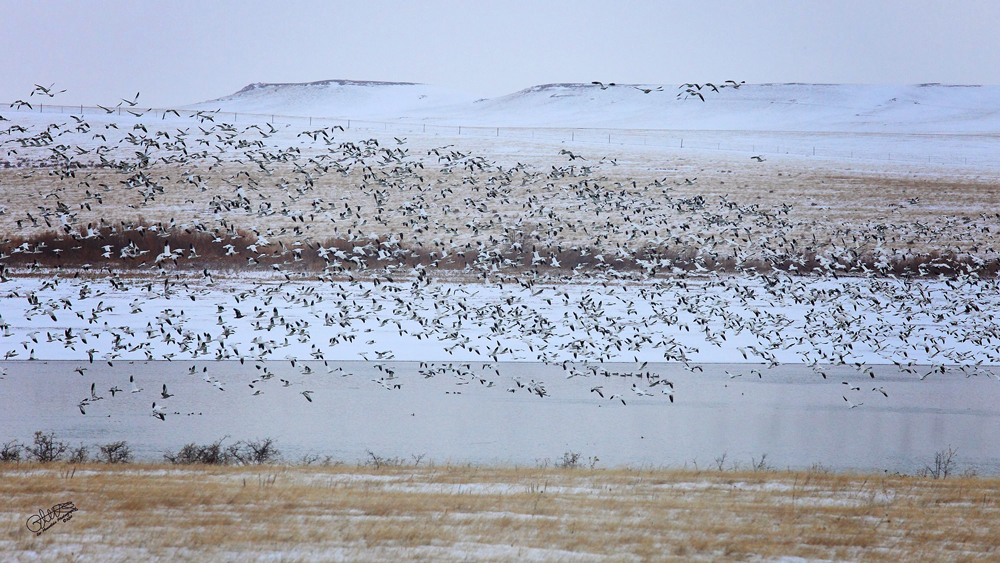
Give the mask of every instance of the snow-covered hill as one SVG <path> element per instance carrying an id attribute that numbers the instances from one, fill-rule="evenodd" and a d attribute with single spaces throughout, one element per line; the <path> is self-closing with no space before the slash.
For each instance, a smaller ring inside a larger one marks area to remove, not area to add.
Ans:
<path id="1" fill-rule="evenodd" d="M 301 84 L 252 84 L 230 96 L 198 104 L 197 108 L 252 113 L 388 120 L 409 120 L 450 125 L 637 128 L 642 129 L 918 133 L 1000 133 L 1000 87 L 941 85 L 746 84 L 715 89 L 706 85 L 694 90 L 703 96 L 684 94 L 687 86 L 667 85 L 602 85 L 569 83 L 539 85 L 496 98 L 475 100 L 462 92 L 424 84 L 333 80 Z"/>
<path id="2" fill-rule="evenodd" d="M 746 84 L 739 88 L 722 88 L 717 92 L 704 86 L 699 92 L 704 98 L 676 94 L 687 89 L 664 85 L 662 91 L 656 91 L 657 85 L 632 85 L 603 88 L 594 85 L 554 84 L 530 88 L 516 93 L 479 103 L 458 113 L 454 118 L 477 119 L 497 125 L 544 125 L 703 130 L 799 131 L 940 132 L 1000 131 L 1000 87 L 961 87 L 936 85 L 886 86 L 856 85 L 772 84 Z M 641 89 L 653 89 L 648 94 Z"/>
<path id="3" fill-rule="evenodd" d="M 435 114 L 449 108 L 470 103 L 474 97 L 462 92 L 436 86 L 403 82 L 387 82 L 344 80 L 327 80 L 307 83 L 253 83 L 231 95 L 194 105 L 192 109 L 221 109 L 234 112 L 324 117 L 338 117 L 364 119 L 378 119 Z"/>

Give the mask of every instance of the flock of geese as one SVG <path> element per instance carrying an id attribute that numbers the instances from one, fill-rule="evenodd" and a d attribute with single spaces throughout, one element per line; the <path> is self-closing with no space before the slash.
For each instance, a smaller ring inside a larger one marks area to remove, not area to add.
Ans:
<path id="1" fill-rule="evenodd" d="M 721 93 L 721 89 L 729 88 L 738 89 L 745 84 L 745 81 L 737 82 L 733 80 L 728 80 L 718 85 L 708 82 L 702 84 L 696 83 L 686 83 L 679 86 L 682 91 L 676 95 L 677 99 L 699 99 L 705 103 L 705 93 L 712 92 L 717 94 Z M 663 86 L 659 86 L 647 88 L 639 86 L 630 86 L 644 94 L 650 94 L 654 92 L 663 92 Z M 620 86 L 614 82 L 604 83 L 600 81 L 592 81 L 591 84 L 598 87 L 603 90 Z"/>
<path id="2" fill-rule="evenodd" d="M 1000 226 L 1000 217 L 983 213 L 973 222 L 945 216 L 935 224 L 883 226 L 838 225 L 820 241 L 812 227 L 790 219 L 791 204 L 769 208 L 728 196 L 689 195 L 698 178 L 662 177 L 647 180 L 610 175 L 619 162 L 562 149 L 546 165 L 504 164 L 449 143 L 414 149 L 406 138 L 364 138 L 339 126 L 297 130 L 269 123 L 238 126 L 219 113 L 163 111 L 153 122 L 139 121 L 138 95 L 118 103 L 132 115 L 70 116 L 41 125 L 0 114 L 0 146 L 13 168 L 1 179 L 0 193 L 16 184 L 36 187 L 38 196 L 18 208 L 0 208 L 5 240 L 0 245 L 0 348 L 4 359 L 39 359 L 37 349 L 61 348 L 89 363 L 128 360 L 232 360 L 255 367 L 250 396 L 294 386 L 308 404 L 320 400 L 313 390 L 298 390 L 316 375 L 350 375 L 328 359 L 349 357 L 373 363 L 380 375 L 373 381 L 389 391 L 401 389 L 392 344 L 427 351 L 419 374 L 548 397 L 545 381 L 502 376 L 503 362 L 513 360 L 560 366 L 566 377 L 631 381 L 630 401 L 661 395 L 675 402 L 674 384 L 643 363 L 650 358 L 696 371 L 716 348 L 754 363 L 746 373 L 762 378 L 768 369 L 791 362 L 825 379 L 831 366 L 849 366 L 873 380 L 872 358 L 920 378 L 953 370 L 996 378 L 988 366 L 1000 362 L 1000 334 L 993 313 L 1000 298 L 996 277 L 981 270 L 996 253 L 988 244 Z M 968 256 L 959 262 L 937 255 L 906 276 L 893 273 L 898 262 L 919 258 L 912 249 L 941 239 Z M 164 382 L 150 410 L 161 422 L 180 411 L 166 409 L 173 396 Z M 287 361 L 302 381 L 277 378 L 265 361 Z M 744 84 L 683 84 L 688 97 Z M 189 371 L 220 392 L 233 388 L 193 365 Z M 96 263 L 72 264 L 73 252 L 99 248 Z M 622 392 L 604 394 L 604 384 L 589 389 L 600 400 L 627 404 Z M 132 373 L 126 393 L 115 384 L 109 396 L 144 394 Z M 104 399 L 93 381 L 79 412 Z M 54 86 L 38 87 L 31 95 L 52 96 Z M 614 362 L 634 365 L 634 369 L 606 369 Z M 877 384 L 871 391 L 851 390 L 889 397 Z M 71 270 L 54 270 L 64 259 Z M 863 406 L 843 395 L 850 408 Z M 86 379 L 87 365 L 75 370 Z"/>
<path id="3" fill-rule="evenodd" d="M 711 91 L 717 94 L 721 93 L 720 89 L 730 88 L 739 89 L 746 81 L 737 82 L 733 80 L 727 80 L 718 86 L 709 82 L 703 84 L 693 83 L 686 83 L 678 87 L 685 90 L 677 95 L 677 99 L 688 99 L 697 98 L 705 103 L 705 98 L 704 94 Z M 704 93 L 702 91 L 704 88 Z"/>

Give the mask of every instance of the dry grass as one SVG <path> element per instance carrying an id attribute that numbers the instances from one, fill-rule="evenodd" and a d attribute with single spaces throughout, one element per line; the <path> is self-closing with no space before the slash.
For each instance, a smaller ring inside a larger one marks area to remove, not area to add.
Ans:
<path id="1" fill-rule="evenodd" d="M 967 561 L 999 558 L 1000 479 L 936 480 L 903 476 L 857 476 L 816 472 L 697 472 L 677 470 L 573 470 L 473 467 L 370 468 L 352 467 L 268 467 L 252 470 L 231 467 L 81 466 L 77 468 L 24 466 L 0 468 L 0 550 L 10 559 L 99 561 L 142 560 L 407 560 L 756 560 L 792 556 L 814 559 L 873 561 Z M 24 527 L 25 519 L 42 508 L 70 500 L 80 509 L 70 521 L 57 524 L 37 538 Z"/>

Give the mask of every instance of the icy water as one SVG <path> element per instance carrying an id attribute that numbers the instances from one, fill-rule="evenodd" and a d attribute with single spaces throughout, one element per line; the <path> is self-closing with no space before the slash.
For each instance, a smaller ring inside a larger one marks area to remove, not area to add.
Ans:
<path id="1" fill-rule="evenodd" d="M 875 380 L 849 367 L 828 368 L 826 381 L 806 368 L 790 366 L 708 365 L 693 374 L 674 364 L 651 364 L 642 369 L 672 381 L 674 401 L 662 391 L 667 385 L 649 386 L 636 364 L 604 364 L 592 366 L 609 373 L 569 378 L 563 367 L 528 363 L 436 363 L 426 367 L 414 362 L 296 362 L 121 362 L 20 361 L 4 363 L 5 375 L 0 381 L 0 441 L 29 441 L 35 430 L 53 431 L 65 443 L 91 445 L 127 440 L 140 459 L 154 461 L 185 444 L 273 437 L 286 460 L 297 461 L 308 455 L 350 463 L 364 462 L 369 450 L 383 457 L 425 456 L 423 462 L 537 465 L 556 462 L 567 452 L 581 453 L 581 461 L 597 458 L 597 465 L 714 467 L 724 453 L 726 466 L 746 466 L 765 453 L 768 465 L 801 469 L 816 464 L 843 470 L 916 472 L 932 462 L 935 452 L 951 447 L 957 450 L 958 471 L 973 469 L 982 474 L 1000 474 L 1000 382 L 987 376 L 964 377 L 960 374 L 899 374 L 894 366 L 875 368 Z M 91 396 L 91 382 L 102 399 L 85 403 L 83 415 L 77 404 Z M 165 421 L 153 416 L 152 402 L 166 407 Z M 542 383 L 546 396 L 531 392 L 532 380 Z M 142 391 L 131 393 L 130 375 Z M 172 397 L 162 399 L 163 383 Z M 653 394 L 641 397 L 633 387 Z M 590 390 L 598 385 L 605 398 Z M 113 385 L 123 390 L 112 398 Z"/>

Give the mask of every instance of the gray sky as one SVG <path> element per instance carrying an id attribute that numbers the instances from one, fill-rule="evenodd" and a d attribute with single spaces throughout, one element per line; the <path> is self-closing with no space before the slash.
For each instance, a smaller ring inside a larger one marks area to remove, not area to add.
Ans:
<path id="1" fill-rule="evenodd" d="M 255 0 L 239 2 L 181 1 L 72 1 L 0 0 L 0 103 L 26 98 L 36 83 L 69 89 L 50 103 L 113 104 L 140 91 L 140 105 L 173 106 L 224 96 L 252 82 L 303 82 L 335 78 L 421 82 L 458 88 L 483 97 L 501 95 L 541 83 L 606 81 L 674 84 L 689 81 L 745 80 L 750 83 L 767 82 L 1000 84 L 1000 2 L 989 0 L 877 0 L 763 1 L 695 0 L 650 2 L 574 1 L 291 1 Z"/>

